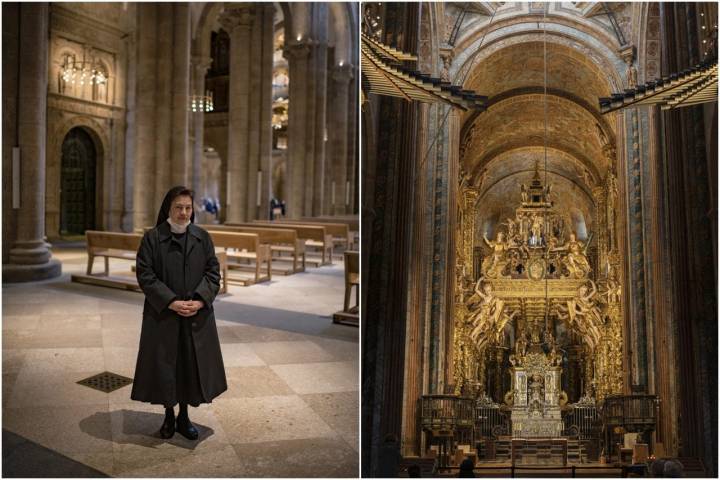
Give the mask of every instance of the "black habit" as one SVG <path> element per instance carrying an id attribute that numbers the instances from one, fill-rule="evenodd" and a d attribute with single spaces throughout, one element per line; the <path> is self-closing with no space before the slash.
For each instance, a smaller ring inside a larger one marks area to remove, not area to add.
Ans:
<path id="1" fill-rule="evenodd" d="M 145 296 L 140 344 L 131 398 L 135 400 L 168 406 L 185 403 L 195 406 L 209 402 L 227 389 L 227 385 L 212 303 L 219 290 L 219 265 L 210 236 L 206 231 L 190 222 L 184 234 L 173 234 L 168 221 L 160 221 L 161 211 L 157 226 L 144 235 L 137 256 L 137 278 Z M 184 317 L 167 308 L 173 300 L 200 299 L 205 304 L 193 317 Z M 169 200 L 162 205 L 169 211 Z"/>

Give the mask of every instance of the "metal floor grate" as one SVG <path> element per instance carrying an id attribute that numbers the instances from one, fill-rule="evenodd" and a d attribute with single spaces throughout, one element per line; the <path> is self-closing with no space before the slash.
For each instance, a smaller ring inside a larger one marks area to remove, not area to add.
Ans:
<path id="1" fill-rule="evenodd" d="M 106 371 L 101 373 L 79 381 L 77 383 L 103 392 L 108 393 L 123 387 L 132 383 L 133 379 L 125 377 L 121 375 Z"/>

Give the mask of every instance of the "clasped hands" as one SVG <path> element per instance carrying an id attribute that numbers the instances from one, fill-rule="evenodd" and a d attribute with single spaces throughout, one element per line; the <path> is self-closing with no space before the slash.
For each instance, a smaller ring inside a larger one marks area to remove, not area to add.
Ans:
<path id="1" fill-rule="evenodd" d="M 182 300 L 175 300 L 167 307 L 180 315 L 184 317 L 190 317 L 196 315 L 198 310 L 204 307 L 204 302 L 197 300 L 190 300 L 186 301 Z"/>

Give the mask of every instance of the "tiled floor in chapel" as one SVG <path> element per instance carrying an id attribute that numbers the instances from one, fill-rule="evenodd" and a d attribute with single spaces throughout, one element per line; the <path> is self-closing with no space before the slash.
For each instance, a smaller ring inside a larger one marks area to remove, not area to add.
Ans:
<path id="1" fill-rule="evenodd" d="M 331 314 L 341 308 L 343 297 L 343 268 L 341 262 L 289 276 L 274 276 L 272 282 L 246 287 L 229 285 L 229 293 L 217 297 L 215 309 L 229 389 L 211 403 L 190 410 L 191 418 L 200 431 L 200 439 L 194 443 L 177 434 L 167 441 L 154 436 L 163 419 L 162 407 L 131 401 L 129 385 L 108 394 L 75 383 L 105 370 L 133 377 L 140 332 L 143 296 L 139 293 L 69 282 L 71 273 L 83 271 L 87 260 L 82 249 L 56 249 L 53 254 L 63 262 L 63 275 L 59 279 L 29 284 L 4 284 L 2 291 L 2 425 L 4 433 L 3 476 L 41 464 L 43 469 L 69 469 L 72 476 L 84 476 L 93 469 L 108 476 L 173 477 L 353 477 L 358 475 L 358 328 L 332 324 Z M 129 263 L 113 259 L 110 269 L 129 270 Z"/>

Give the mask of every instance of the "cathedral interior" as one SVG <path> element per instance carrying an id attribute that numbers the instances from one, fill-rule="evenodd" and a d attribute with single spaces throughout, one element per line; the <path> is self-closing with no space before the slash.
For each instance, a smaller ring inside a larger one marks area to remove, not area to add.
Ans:
<path id="1" fill-rule="evenodd" d="M 143 2 L 3 3 L 2 250 L 2 338 L 3 476 L 85 476 L 356 477 L 358 469 L 358 327 L 334 321 L 333 314 L 356 319 L 350 300 L 348 259 L 357 258 L 359 181 L 358 124 L 359 102 L 358 4 L 337 2 L 193 2 L 161 3 Z M 229 390 L 192 414 L 201 435 L 198 444 L 175 438 L 169 443 L 152 436 L 162 418 L 159 406 L 132 402 L 126 381 L 132 381 L 142 319 L 143 296 L 134 277 L 135 256 L 144 231 L 154 226 L 164 194 L 176 184 L 193 189 L 195 221 L 211 233 L 227 282 L 214 304 Z M 110 390 L 94 389 L 77 382 L 106 371 Z"/>
<path id="2" fill-rule="evenodd" d="M 638 2 L 416 2 L 362 4 L 362 268 L 365 273 L 362 295 L 362 476 L 386 476 L 418 466 L 424 473 L 455 476 L 469 458 L 479 475 L 521 475 L 534 467 L 557 466 L 593 476 L 625 476 L 636 465 L 680 465 L 687 476 L 717 476 L 717 4 Z"/>

